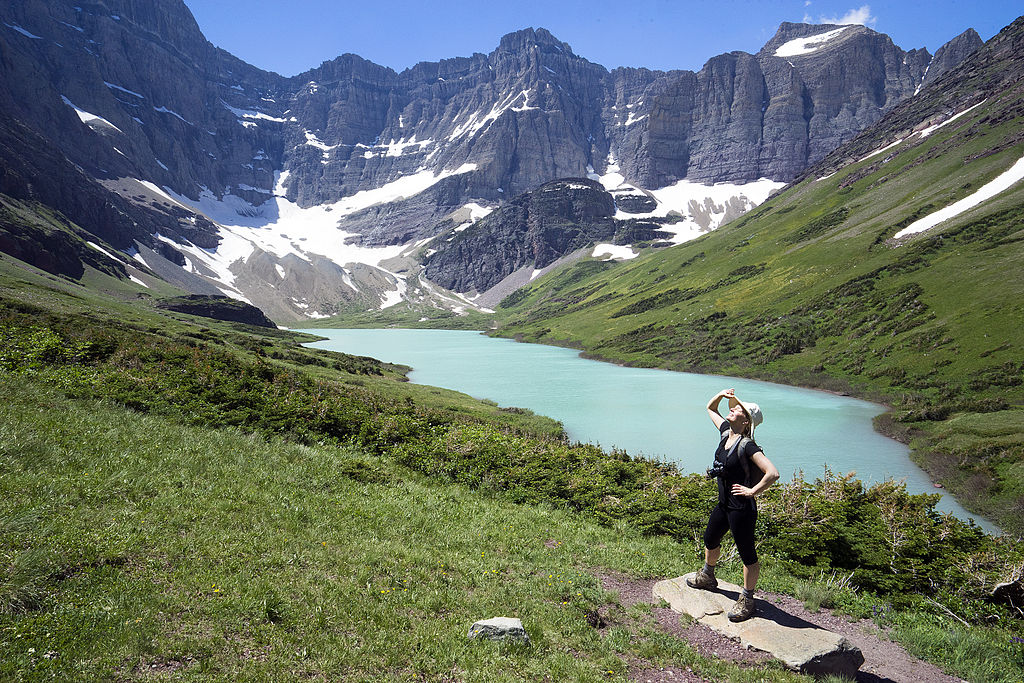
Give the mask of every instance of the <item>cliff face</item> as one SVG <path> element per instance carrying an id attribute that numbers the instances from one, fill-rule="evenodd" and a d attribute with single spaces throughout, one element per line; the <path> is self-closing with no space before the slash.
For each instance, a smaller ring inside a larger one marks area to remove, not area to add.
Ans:
<path id="1" fill-rule="evenodd" d="M 613 239 L 618 223 L 614 218 L 616 201 L 598 182 L 579 179 L 548 182 L 536 190 L 519 196 L 486 217 L 470 225 L 457 226 L 433 242 L 430 256 L 425 259 L 425 274 L 432 281 L 454 291 L 465 292 L 487 290 L 518 269 L 531 264 L 539 270 L 573 251 L 596 243 Z"/>
<path id="2" fill-rule="evenodd" d="M 267 226 L 282 215 L 282 201 L 306 209 L 353 200 L 353 207 L 337 214 L 338 240 L 379 247 L 430 239 L 447 216 L 470 201 L 496 206 L 556 178 L 617 175 L 636 188 L 653 190 L 681 181 L 747 183 L 764 177 L 785 183 L 913 94 L 917 88 L 969 55 L 977 35 L 967 31 L 931 58 L 923 49 L 904 53 L 885 36 L 863 27 L 785 24 L 757 55 L 735 52 L 714 57 L 698 72 L 606 69 L 579 56 L 544 29 L 527 29 L 504 36 L 492 53 L 419 64 L 400 73 L 347 54 L 291 79 L 257 69 L 210 45 L 181 0 L 26 0 L 0 6 L 0 140 L 7 186 L 57 208 L 117 249 L 150 248 L 220 287 L 230 283 L 194 263 L 223 243 L 224 227 L 263 217 Z M 237 281 L 253 283 L 275 257 L 262 246 L 244 263 L 233 265 Z M 216 217 L 197 208 L 218 201 L 222 210 Z M 323 248 L 304 260 L 310 265 L 328 252 Z M 353 289 L 337 283 L 323 289 L 334 293 Z M 274 287 L 250 286 L 263 298 Z M 275 311 L 292 305 L 275 300 Z"/>

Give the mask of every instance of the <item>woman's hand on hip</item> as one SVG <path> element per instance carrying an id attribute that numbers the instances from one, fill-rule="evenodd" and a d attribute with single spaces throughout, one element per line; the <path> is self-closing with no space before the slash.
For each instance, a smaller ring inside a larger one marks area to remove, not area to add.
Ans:
<path id="1" fill-rule="evenodd" d="M 754 489 L 746 487 L 740 484 L 733 484 L 731 491 L 733 495 L 744 497 L 753 497 L 755 494 Z"/>

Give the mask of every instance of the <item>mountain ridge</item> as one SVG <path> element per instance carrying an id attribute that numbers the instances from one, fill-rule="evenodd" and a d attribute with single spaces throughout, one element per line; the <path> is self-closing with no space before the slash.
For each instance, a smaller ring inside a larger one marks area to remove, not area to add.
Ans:
<path id="1" fill-rule="evenodd" d="M 607 189 L 647 192 L 681 183 L 748 183 L 766 177 L 783 184 L 915 90 L 926 74 L 925 53 L 904 53 L 885 36 L 862 27 L 783 25 L 768 46 L 839 29 L 840 35 L 819 50 L 787 60 L 763 50 L 758 55 L 736 52 L 711 58 L 700 72 L 603 67 L 576 55 L 545 28 L 524 29 L 502 36 L 493 52 L 418 64 L 399 72 L 347 53 L 288 79 L 253 67 L 210 44 L 181 0 L 106 0 L 44 3 L 37 0 L 5 8 L 0 44 L 9 58 L 1 65 L 0 114 L 22 122 L 55 146 L 74 165 L 147 217 L 130 229 L 109 230 L 87 212 L 70 214 L 121 253 L 148 248 L 230 295 L 250 300 L 284 322 L 347 307 L 381 307 L 417 283 L 380 265 L 402 246 L 412 255 L 416 243 L 435 237 L 450 215 L 475 202 L 494 208 L 553 179 L 572 177 L 606 178 Z M 297 234 L 289 247 L 271 247 L 253 229 L 295 230 L 281 221 L 295 209 L 335 212 L 339 245 L 310 252 Z M 281 296 L 259 276 L 267 259 L 288 271 L 322 282 L 324 294 L 302 301 L 300 291 Z M 875 66 L 833 73 L 852 46 Z M 336 261 L 327 272 L 312 265 L 316 259 L 357 252 L 364 261 Z M 242 233 L 252 246 L 231 263 L 221 263 L 236 251 L 226 246 Z M 860 92 L 855 104 L 836 106 L 829 91 Z M 310 265 L 284 266 L 289 253 Z M 697 221 L 685 204 L 671 208 Z M 166 273 L 165 263 L 147 266 Z M 352 279 L 355 269 L 370 279 Z M 265 216 L 254 228 L 247 220 Z"/>

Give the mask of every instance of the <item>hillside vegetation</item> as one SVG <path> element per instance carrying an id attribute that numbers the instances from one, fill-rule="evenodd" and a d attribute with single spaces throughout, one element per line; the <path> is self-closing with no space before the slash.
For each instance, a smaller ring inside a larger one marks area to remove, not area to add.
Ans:
<path id="1" fill-rule="evenodd" d="M 539 280 L 501 302 L 499 333 L 528 341 L 581 347 L 590 355 L 640 365 L 748 376 L 845 392 L 883 401 L 893 407 L 878 423 L 884 432 L 910 442 L 915 460 L 971 507 L 1015 533 L 1024 531 L 1024 351 L 1019 331 L 1024 323 L 1024 281 L 1016 275 L 1024 253 L 1024 190 L 1018 185 L 925 233 L 895 240 L 893 235 L 914 221 L 972 194 L 1024 157 L 1024 37 L 1024 20 L 1019 20 L 984 47 L 982 53 L 903 106 L 752 213 L 695 241 L 621 263 L 584 262 Z"/>
<path id="2" fill-rule="evenodd" d="M 600 576 L 667 577 L 690 571 L 699 559 L 701 530 L 714 497 L 712 482 L 657 462 L 568 441 L 553 420 L 405 381 L 406 368 L 368 358 L 302 348 L 313 336 L 183 313 L 181 291 L 140 268 L 148 288 L 124 279 L 64 216 L 45 207 L 0 195 L 0 239 L 42 235 L 68 247 L 64 264 L 0 257 L 0 625 L 0 680 L 353 680 L 624 680 L 631 669 L 674 667 L 711 680 L 810 681 L 773 663 L 744 668 L 709 658 L 656 628 L 648 607 L 623 608 Z M 863 161 L 830 157 L 819 170 L 743 219 L 695 242 L 619 264 L 586 261 L 547 276 L 509 298 L 495 317 L 503 332 L 641 364 L 758 376 L 878 397 L 895 406 L 881 427 L 913 441 L 916 455 L 966 500 L 1010 529 L 1020 531 L 1022 422 L 1020 250 L 1024 211 L 1020 190 L 1007 192 L 934 231 L 897 243 L 891 237 L 914 218 L 971 193 L 1022 156 L 1021 93 L 1011 70 L 1002 82 L 979 73 L 964 92 L 941 81 L 927 95 L 953 113 L 979 106 L 923 139 L 913 138 Z M 993 536 L 935 509 L 936 496 L 910 495 L 894 481 L 870 486 L 828 471 L 818 480 L 781 483 L 762 496 L 758 522 L 764 586 L 874 622 L 919 655 L 970 681 L 1014 681 L 1024 665 L 1024 612 L 993 589 L 1024 572 L 1024 548 L 1014 535 Z M 504 614 L 521 616 L 532 639 L 530 648 L 467 641 L 464 635 L 474 620 Z M 727 544 L 721 575 L 735 582 L 742 567 Z M 905 125 L 928 123 L 900 108 Z"/>
<path id="3" fill-rule="evenodd" d="M 87 267 L 81 281 L 49 275 L 4 257 L 0 270 L 0 572 L 0 679 L 139 680 L 166 674 L 199 680 L 274 680 L 318 676 L 348 680 L 535 680 L 544 676 L 576 680 L 623 680 L 632 665 L 687 667 L 711 679 L 804 681 L 775 664 L 748 670 L 701 657 L 689 646 L 656 630 L 644 609 L 623 610 L 598 580 L 609 572 L 640 577 L 677 576 L 692 567 L 713 491 L 712 482 L 666 465 L 563 440 L 559 424 L 517 409 L 501 409 L 452 392 L 404 383 L 404 368 L 365 358 L 301 348 L 311 336 L 171 313 L 123 282 Z M 1024 564 L 1019 544 L 935 511 L 935 496 L 912 496 L 892 482 L 869 487 L 829 473 L 817 482 L 792 481 L 763 498 L 762 533 L 767 588 L 798 594 L 886 626 L 932 660 L 973 680 L 994 680 L 1015 667 L 1019 649 L 1005 644 L 1022 635 L 1019 610 L 990 597 L 991 589 Z M 468 644 L 464 634 L 473 620 L 506 613 L 523 616 L 534 643 L 529 649 Z M 738 580 L 741 565 L 729 551 L 722 575 Z"/>

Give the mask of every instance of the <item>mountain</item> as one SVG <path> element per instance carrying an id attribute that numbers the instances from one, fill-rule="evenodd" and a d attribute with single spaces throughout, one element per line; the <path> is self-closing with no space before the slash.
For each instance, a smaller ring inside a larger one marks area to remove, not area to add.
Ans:
<path id="1" fill-rule="evenodd" d="M 886 36 L 861 26 L 785 24 L 756 56 L 737 51 L 712 58 L 699 72 L 608 69 L 584 59 L 544 29 L 527 29 L 503 36 L 494 52 L 416 65 L 399 73 L 348 53 L 289 79 L 251 66 L 208 43 L 182 0 L 27 0 L 0 8 L 0 127 L 4 194 L 58 210 L 95 240 L 132 277 L 160 277 L 193 294 L 222 292 L 247 300 L 283 322 L 398 304 L 465 308 L 495 279 L 452 275 L 477 264 L 449 262 L 444 268 L 447 293 L 431 283 L 416 255 L 466 211 L 477 218 L 550 181 L 569 177 L 595 179 L 623 203 L 615 220 L 640 218 L 664 225 L 673 244 L 748 210 L 962 60 L 981 42 L 973 31 L 959 36 L 932 57 L 924 50 L 903 51 Z M 475 259 L 501 260 L 503 255 L 472 250 Z"/>
<path id="2" fill-rule="evenodd" d="M 888 403 L 893 411 L 877 419 L 881 430 L 912 444 L 914 458 L 968 506 L 1020 534 L 1024 495 L 1024 363 L 1024 347 L 1019 332 L 1024 323 L 1024 280 L 1016 276 L 1024 255 L 1024 16 L 867 129 L 802 172 L 798 180 L 748 214 L 686 244 L 647 252 L 621 264 L 586 261 L 535 279 L 498 304 L 499 334 L 532 341 L 573 346 L 595 356 L 638 365 L 762 378 L 850 393 Z"/>

